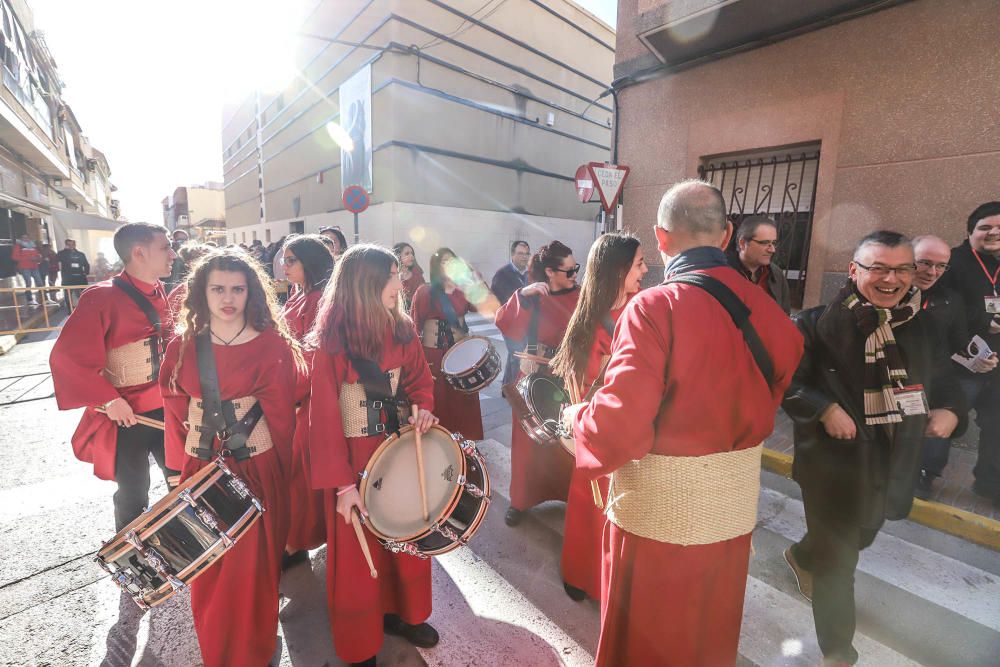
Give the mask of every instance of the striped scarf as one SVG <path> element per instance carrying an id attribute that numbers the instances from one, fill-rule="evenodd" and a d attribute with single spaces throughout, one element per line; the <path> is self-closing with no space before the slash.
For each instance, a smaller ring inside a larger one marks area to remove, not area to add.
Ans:
<path id="1" fill-rule="evenodd" d="M 900 304 L 892 309 L 876 307 L 859 295 L 852 285 L 849 293 L 841 303 L 854 314 L 859 329 L 865 337 L 865 369 L 864 400 L 865 420 L 867 425 L 897 423 L 902 421 L 902 412 L 898 409 L 893 390 L 894 386 L 906 384 L 907 372 L 892 330 L 910 321 L 919 312 L 921 303 L 921 291 L 914 286 Z"/>

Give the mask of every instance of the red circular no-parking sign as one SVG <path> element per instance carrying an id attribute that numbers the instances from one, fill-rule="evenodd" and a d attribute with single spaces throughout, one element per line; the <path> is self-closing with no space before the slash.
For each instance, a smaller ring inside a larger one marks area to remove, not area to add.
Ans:
<path id="1" fill-rule="evenodd" d="M 345 207 L 349 212 L 358 213 L 365 211 L 368 207 L 370 203 L 370 196 L 366 189 L 359 185 L 352 185 L 345 189 L 342 196 L 342 201 Z"/>

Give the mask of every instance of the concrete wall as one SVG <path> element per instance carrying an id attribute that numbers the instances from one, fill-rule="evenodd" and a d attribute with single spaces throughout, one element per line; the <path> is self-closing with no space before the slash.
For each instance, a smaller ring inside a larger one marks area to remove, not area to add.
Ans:
<path id="1" fill-rule="evenodd" d="M 995 56 L 995 27 L 1000 21 L 1000 7 L 995 0 L 918 0 L 628 88 L 621 93 L 621 161 L 633 167 L 625 189 L 626 220 L 649 244 L 658 201 L 671 182 L 695 176 L 702 157 L 810 142 L 822 143 L 805 305 L 817 304 L 839 282 L 857 238 L 876 228 L 892 228 L 912 235 L 933 232 L 955 243 L 965 237 L 965 217 L 981 202 L 998 198 L 997 175 L 1000 171 L 1000 62 Z M 643 59 L 644 48 L 630 28 L 640 0 L 620 1 L 618 67 Z"/>
<path id="2" fill-rule="evenodd" d="M 572 177 L 578 164 L 608 158 L 611 112 L 589 103 L 610 83 L 614 52 L 597 41 L 614 46 L 614 31 L 569 1 L 546 0 L 566 21 L 525 0 L 508 0 L 484 21 L 509 39 L 468 23 L 453 38 L 483 54 L 440 40 L 406 21 L 443 33 L 454 33 L 464 19 L 427 1 L 379 0 L 371 2 L 321 2 L 302 28 L 305 32 L 381 46 L 393 41 L 422 47 L 420 60 L 413 54 L 375 52 L 305 39 L 300 46 L 299 63 L 310 86 L 298 80 L 280 94 L 261 99 L 260 130 L 264 163 L 263 187 L 267 222 L 314 217 L 341 209 L 340 150 L 327 131 L 327 124 L 340 122 L 338 86 L 366 63 L 372 62 L 374 203 L 400 202 L 591 221 L 598 213 L 596 205 L 581 205 L 574 196 Z M 222 132 L 228 228 L 261 225 L 253 99 L 230 110 Z M 477 0 L 449 0 L 448 5 L 469 14 L 482 6 Z M 439 59 L 463 71 L 433 61 Z"/>

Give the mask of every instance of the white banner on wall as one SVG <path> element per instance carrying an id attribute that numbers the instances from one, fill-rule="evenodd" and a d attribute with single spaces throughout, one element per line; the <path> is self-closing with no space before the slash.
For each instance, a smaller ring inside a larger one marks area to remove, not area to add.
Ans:
<path id="1" fill-rule="evenodd" d="M 353 144 L 350 151 L 341 146 L 341 185 L 343 190 L 351 185 L 362 185 L 367 191 L 372 192 L 372 127 L 371 104 L 372 99 L 371 66 L 367 65 L 341 84 L 339 91 L 340 124 L 350 138 Z"/>

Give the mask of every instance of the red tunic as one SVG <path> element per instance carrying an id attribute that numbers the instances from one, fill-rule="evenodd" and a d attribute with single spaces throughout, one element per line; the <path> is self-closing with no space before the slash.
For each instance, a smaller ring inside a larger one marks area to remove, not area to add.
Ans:
<path id="1" fill-rule="evenodd" d="M 133 386 L 116 388 L 102 375 L 108 350 L 149 338 L 155 332 L 145 314 L 126 293 L 108 280 L 93 285 L 81 294 L 78 304 L 64 324 L 50 355 L 50 363 L 58 408 L 62 410 L 87 407 L 72 438 L 73 451 L 79 460 L 92 463 L 96 477 L 106 480 L 114 480 L 117 427 L 113 421 L 93 409 L 120 396 L 126 400 L 137 415 L 164 407 L 159 387 L 155 381 Z M 174 325 L 162 284 L 147 284 L 121 273 L 149 299 L 159 314 L 164 341 L 168 339 Z"/>
<path id="2" fill-rule="evenodd" d="M 589 598 L 600 600 L 603 553 L 602 549 L 604 528 L 606 521 L 603 509 L 598 508 L 594 500 L 590 478 L 582 470 L 574 469 L 570 483 L 565 518 L 562 558 L 562 575 L 565 582 L 586 592 Z M 590 352 L 581 393 L 586 393 L 598 377 L 603 363 L 603 358 L 611 354 L 612 334 L 599 322 Z M 597 480 L 601 493 L 602 502 L 608 498 L 608 477 L 601 477 Z M 610 311 L 611 321 L 616 322 L 624 310 L 624 307 Z"/>
<path id="3" fill-rule="evenodd" d="M 577 464 L 591 479 L 611 473 L 627 462 L 651 453 L 675 456 L 697 456 L 754 447 L 772 432 L 775 412 L 802 354 L 802 339 L 787 316 L 769 296 L 729 267 L 714 267 L 705 272 L 726 283 L 752 310 L 751 320 L 775 364 L 774 386 L 768 387 L 740 333 L 725 310 L 706 292 L 695 286 L 675 284 L 644 290 L 627 306 L 617 325 L 605 384 L 575 421 Z M 751 534 L 707 545 L 683 546 L 634 536 L 608 521 L 604 536 L 604 570 L 602 578 L 602 631 L 596 659 L 596 665 L 732 665 L 736 663 Z"/>
<path id="4" fill-rule="evenodd" d="M 543 447 L 536 444 L 515 421 L 512 428 L 510 502 L 513 509 L 526 510 L 546 500 L 567 500 L 574 460 L 559 446 Z M 532 298 L 521 298 L 519 289 L 496 313 L 496 326 L 507 338 L 522 341 L 528 334 L 532 311 L 537 303 L 540 310 L 538 334 L 538 341 L 554 350 L 561 342 L 579 297 L 579 287 L 571 290 L 543 295 L 536 300 Z"/>
<path id="5" fill-rule="evenodd" d="M 407 313 L 411 312 L 413 298 L 419 287 L 425 284 L 425 281 L 422 269 L 418 266 L 414 265 L 409 278 L 406 280 L 402 281 L 403 287 L 403 297 L 404 309 Z"/>
<path id="6" fill-rule="evenodd" d="M 441 361 L 448 350 L 424 346 L 423 350 L 434 379 L 434 393 L 435 405 L 439 407 L 436 415 L 440 420 L 442 426 L 453 432 L 460 433 L 467 438 L 481 440 L 484 436 L 479 397 L 478 393 L 470 394 L 457 391 L 449 385 L 441 369 Z M 422 332 L 425 321 L 432 319 L 446 319 L 440 304 L 434 297 L 429 283 L 418 287 L 413 300 L 411 312 L 417 332 Z M 466 313 L 476 311 L 475 306 L 470 303 L 463 292 L 457 288 L 450 294 L 446 295 L 452 304 L 458 317 L 463 320 Z"/>
<path id="7" fill-rule="evenodd" d="M 171 290 L 167 298 L 171 312 L 177 317 L 179 317 L 183 308 L 183 305 L 188 295 L 188 285 L 186 281 L 179 284 Z"/>
<path id="8" fill-rule="evenodd" d="M 253 395 L 261 404 L 274 447 L 245 461 L 227 460 L 226 465 L 249 486 L 267 510 L 224 557 L 191 583 L 191 605 L 204 665 L 266 665 L 275 650 L 278 623 L 279 579 L 289 523 L 287 486 L 294 422 L 294 407 L 290 399 L 296 383 L 296 368 L 287 342 L 271 329 L 246 343 L 228 346 L 213 344 L 222 400 Z M 169 344 L 159 382 L 164 395 L 165 438 L 168 466 L 182 469 L 182 481 L 210 463 L 184 453 L 189 399 L 202 397 L 194 341 L 188 343 L 176 388 L 168 386 L 180 353 L 180 338 Z"/>
<path id="9" fill-rule="evenodd" d="M 343 431 L 339 398 L 341 383 L 356 383 L 360 380 L 345 352 L 337 347 L 316 350 L 312 359 L 310 431 L 308 441 L 311 463 L 309 471 L 312 488 L 324 490 L 327 537 L 327 597 L 331 626 L 337 655 L 343 662 L 359 662 L 374 656 L 383 644 L 383 614 L 394 613 L 410 624 L 422 623 L 431 613 L 431 561 L 387 551 L 369 532 L 365 532 L 378 574 L 378 579 L 372 579 L 354 531 L 336 511 L 336 488 L 357 483 L 373 452 L 385 439 L 381 436 L 346 438 Z M 380 367 L 383 371 L 400 367 L 402 391 L 411 402 L 433 411 L 433 382 L 417 336 L 405 344 L 397 343 L 387 330 Z"/>
<path id="10" fill-rule="evenodd" d="M 288 546 L 291 551 L 314 549 L 322 545 L 327 540 L 323 507 L 323 493 L 310 488 L 308 476 L 309 460 L 307 444 L 310 406 L 308 376 L 302 372 L 296 394 L 299 405 L 297 412 L 289 488 L 291 511 L 291 525 L 288 537 Z M 323 293 L 323 289 L 315 289 L 306 294 L 300 290 L 287 301 L 283 311 L 284 318 L 293 336 L 301 342 L 312 328 Z"/>

